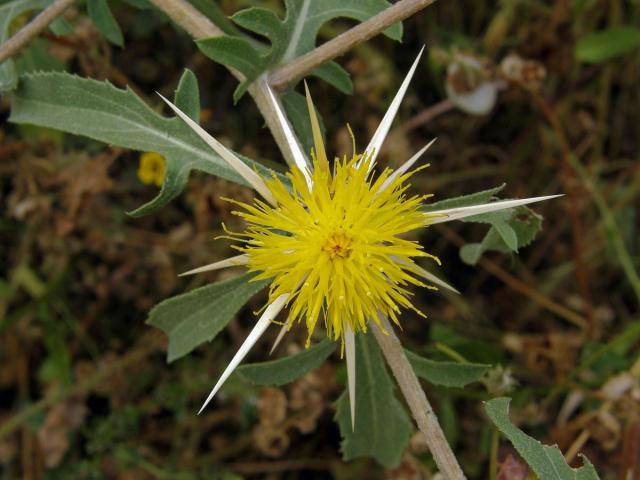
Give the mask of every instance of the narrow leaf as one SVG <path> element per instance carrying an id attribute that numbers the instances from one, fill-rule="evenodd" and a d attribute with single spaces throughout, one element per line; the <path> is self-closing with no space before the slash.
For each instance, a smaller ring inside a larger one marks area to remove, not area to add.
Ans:
<path id="1" fill-rule="evenodd" d="M 576 45 L 575 55 L 578 60 L 588 63 L 600 63 L 613 58 L 629 53 L 640 46 L 640 29 L 634 27 L 624 26 L 620 26 L 593 33 L 579 40 Z"/>
<path id="2" fill-rule="evenodd" d="M 387 371 L 378 346 L 371 333 L 356 335 L 356 401 L 355 430 L 352 426 L 348 395 L 346 391 L 342 394 L 337 403 L 336 419 L 339 424 L 343 439 L 341 445 L 344 459 L 349 460 L 360 457 L 369 456 L 385 467 L 392 467 L 398 465 L 414 428 L 403 406 L 394 395 L 395 386 Z"/>
<path id="3" fill-rule="evenodd" d="M 490 419 L 512 444 L 517 451 L 533 470 L 538 478 L 546 480 L 600 480 L 594 466 L 583 456 L 583 466 L 578 469 L 574 469 L 569 466 L 557 446 L 547 446 L 527 435 L 510 422 L 508 411 L 509 411 L 510 398 L 499 397 L 485 403 L 485 410 Z"/>
<path id="4" fill-rule="evenodd" d="M 122 32 L 109 7 L 107 0 L 88 0 L 88 12 L 89 16 L 96 27 L 104 37 L 112 43 L 120 47 L 124 46 L 124 40 Z"/>
<path id="5" fill-rule="evenodd" d="M 212 340 L 220 332 L 247 301 L 257 292 L 269 283 L 264 281 L 256 282 L 249 281 L 254 277 L 248 273 L 229 280 L 205 286 L 184 294 L 173 297 L 164 301 L 157 305 L 150 311 L 147 323 L 159 328 L 169 336 L 168 356 L 167 361 L 171 362 L 189 353 L 200 344 Z"/>
<path id="6" fill-rule="evenodd" d="M 480 380 L 484 374 L 491 366 L 487 364 L 467 363 L 462 363 L 443 361 L 435 361 L 420 356 L 408 350 L 405 350 L 407 357 L 417 376 L 426 380 L 435 385 L 447 387 L 461 388 L 470 383 Z"/>
<path id="7" fill-rule="evenodd" d="M 237 371 L 239 375 L 255 385 L 269 385 L 280 386 L 291 382 L 303 376 L 310 371 L 321 365 L 323 361 L 327 359 L 336 348 L 336 342 L 326 339 L 321 342 L 296 354 L 292 355 L 276 360 L 245 365 L 238 367 Z"/>

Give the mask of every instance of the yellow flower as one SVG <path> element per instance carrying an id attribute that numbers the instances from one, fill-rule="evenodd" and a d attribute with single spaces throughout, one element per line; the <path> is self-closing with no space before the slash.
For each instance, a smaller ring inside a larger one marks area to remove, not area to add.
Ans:
<path id="1" fill-rule="evenodd" d="M 166 168 L 166 162 L 163 156 L 155 152 L 147 152 L 140 155 L 139 166 L 137 172 L 138 177 L 144 184 L 154 184 L 159 187 L 163 185 Z"/>
<path id="2" fill-rule="evenodd" d="M 188 271 L 185 275 L 242 265 L 257 273 L 256 279 L 272 279 L 268 302 L 256 324 L 219 379 L 201 408 L 200 413 L 287 304 L 290 312 L 276 340 L 274 348 L 296 321 L 305 321 L 308 331 L 307 345 L 319 319 L 323 319 L 329 337 L 341 340 L 346 358 L 352 423 L 355 416 L 355 333 L 366 331 L 370 322 L 380 325 L 380 318 L 391 318 L 397 325 L 400 308 L 415 309 L 411 301 L 410 285 L 431 288 L 416 277 L 421 277 L 431 284 L 456 290 L 416 264 L 414 259 L 422 257 L 438 260 L 425 252 L 417 242 L 401 238 L 407 233 L 426 226 L 548 199 L 544 197 L 490 202 L 486 204 L 453 208 L 426 213 L 420 209 L 427 196 L 408 195 L 408 179 L 420 169 L 408 171 L 434 141 L 429 143 L 396 170 L 385 169 L 376 177 L 374 168 L 377 156 L 420 59 L 419 54 L 369 144 L 361 154 L 335 161 L 332 168 L 326 155 L 314 107 L 307 89 L 307 101 L 314 140 L 311 163 L 302 152 L 278 101 L 269 89 L 269 99 L 291 150 L 295 164 L 288 176 L 291 182 L 290 190 L 275 175 L 270 179 L 264 179 L 174 105 L 162 97 L 180 118 L 186 123 L 261 196 L 251 204 L 233 201 L 243 209 L 235 213 L 247 220 L 247 231 L 240 233 L 228 232 L 230 238 L 243 242 L 237 247 L 243 254 Z"/>
<path id="3" fill-rule="evenodd" d="M 337 161 L 332 175 L 325 157 L 315 159 L 310 189 L 302 172 L 295 167 L 288 175 L 292 185 L 291 192 L 277 177 L 264 182 L 278 204 L 273 206 L 256 199 L 253 205 L 229 200 L 243 207 L 243 211 L 233 213 L 248 221 L 247 233 L 231 233 L 229 237 L 245 243 L 237 249 L 246 254 L 249 271 L 258 273 L 254 280 L 272 279 L 269 297 L 270 303 L 283 294 L 289 294 L 289 329 L 296 320 L 305 321 L 308 331 L 307 347 L 319 319 L 323 319 L 329 337 L 342 340 L 346 328 L 356 332 L 366 331 L 369 320 L 378 321 L 378 312 L 398 323 L 400 307 L 416 310 L 410 300 L 412 293 L 406 288 L 410 285 L 428 286 L 415 277 L 419 275 L 413 257 L 434 257 L 424 252 L 418 242 L 404 239 L 399 236 L 427 225 L 429 218 L 419 209 L 426 196 L 408 196 L 405 182 L 414 172 L 391 178 L 392 170 L 386 169 L 375 179 L 368 171 L 371 160 L 355 154 L 351 159 Z"/>

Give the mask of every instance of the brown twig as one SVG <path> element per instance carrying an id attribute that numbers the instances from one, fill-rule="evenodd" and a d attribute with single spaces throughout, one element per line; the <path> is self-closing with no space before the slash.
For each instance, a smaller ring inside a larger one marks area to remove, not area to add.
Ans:
<path id="1" fill-rule="evenodd" d="M 23 48 L 33 39 L 37 36 L 54 20 L 73 4 L 75 0 L 56 0 L 14 35 L 0 46 L 0 63 L 19 52 Z"/>
<path id="2" fill-rule="evenodd" d="M 440 471 L 447 480 L 460 480 L 465 478 L 464 474 L 446 439 L 433 410 L 420 383 L 407 359 L 402 346 L 392 327 L 386 318 L 379 316 L 384 332 L 372 321 L 373 332 L 404 396 L 418 427 L 425 437 L 427 444 Z"/>
<path id="3" fill-rule="evenodd" d="M 308 73 L 326 62 L 344 54 L 357 45 L 377 35 L 392 25 L 409 17 L 435 2 L 435 0 L 400 0 L 392 6 L 318 47 L 270 73 L 269 83 L 273 89 L 280 90 L 300 79 Z"/>

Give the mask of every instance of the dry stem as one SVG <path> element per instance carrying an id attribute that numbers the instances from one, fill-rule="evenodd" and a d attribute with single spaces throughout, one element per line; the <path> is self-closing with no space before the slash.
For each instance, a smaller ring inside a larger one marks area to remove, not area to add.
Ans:
<path id="1" fill-rule="evenodd" d="M 465 478 L 464 474 L 444 435 L 437 418 L 405 354 L 402 346 L 392 327 L 386 318 L 381 316 L 380 319 L 385 332 L 380 329 L 375 323 L 371 322 L 373 332 L 404 396 L 418 427 L 425 437 L 428 446 L 441 473 L 449 480 L 460 480 Z"/>
<path id="2" fill-rule="evenodd" d="M 297 58 L 290 63 L 275 70 L 269 75 L 269 84 L 275 89 L 279 90 L 300 79 L 308 73 L 326 62 L 346 53 L 354 47 L 380 33 L 390 26 L 411 16 L 437 0 L 400 0 L 392 6 L 311 51 Z"/>

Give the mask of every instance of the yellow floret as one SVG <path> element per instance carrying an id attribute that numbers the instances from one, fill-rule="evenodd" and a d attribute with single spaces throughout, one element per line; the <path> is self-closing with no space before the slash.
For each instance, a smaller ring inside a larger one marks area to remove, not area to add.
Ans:
<path id="1" fill-rule="evenodd" d="M 436 258 L 424 251 L 418 242 L 400 238 L 406 233 L 425 226 L 429 218 L 419 209 L 426 196 L 408 196 L 406 180 L 417 170 L 398 177 L 385 184 L 391 173 L 387 168 L 374 180 L 369 171 L 368 159 L 356 154 L 351 159 L 336 160 L 332 174 L 325 158 L 314 159 L 311 191 L 302 172 L 294 168 L 288 175 L 291 182 L 291 190 L 275 177 L 264 181 L 277 202 L 276 208 L 256 198 L 252 205 L 231 200 L 244 209 L 233 213 L 247 220 L 248 226 L 244 233 L 231 234 L 231 238 L 244 242 L 238 249 L 248 255 L 248 270 L 257 273 L 256 280 L 272 279 L 269 295 L 270 303 L 282 294 L 289 293 L 289 327 L 296 321 L 305 321 L 309 340 L 319 319 L 323 318 L 329 337 L 341 340 L 347 325 L 355 332 L 366 332 L 369 320 L 377 321 L 379 312 L 398 323 L 400 308 L 414 309 L 408 285 L 432 288 L 415 278 L 416 268 L 413 258 L 420 257 Z"/>

